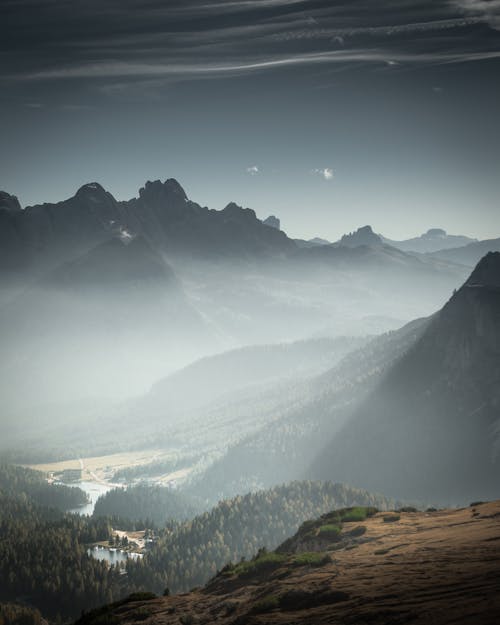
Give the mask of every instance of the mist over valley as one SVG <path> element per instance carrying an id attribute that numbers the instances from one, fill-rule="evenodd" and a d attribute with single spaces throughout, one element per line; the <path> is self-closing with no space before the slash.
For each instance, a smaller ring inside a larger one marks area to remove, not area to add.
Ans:
<path id="1" fill-rule="evenodd" d="M 491 625 L 500 622 L 500 215 L 499 105 L 500 11 L 498 0 L 378 1 L 277 0 L 7 1 L 0 3 L 0 357 L 0 625 L 403 625 Z"/>

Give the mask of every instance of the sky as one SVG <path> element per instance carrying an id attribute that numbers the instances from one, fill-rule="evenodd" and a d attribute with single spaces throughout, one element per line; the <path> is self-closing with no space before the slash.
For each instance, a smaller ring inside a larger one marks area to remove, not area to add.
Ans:
<path id="1" fill-rule="evenodd" d="M 480 238 L 500 237 L 500 0 L 39 0 L 2 0 L 0 7 L 0 144 L 0 189 L 18 196 L 23 206 L 69 198 L 81 184 L 97 180 L 119 200 L 134 197 L 146 180 L 177 178 L 192 200 L 219 210 L 231 201 L 253 208 L 261 219 L 275 213 L 290 236 L 307 238 L 319 236 L 334 240 L 364 224 L 395 240 L 415 236 L 434 226 Z"/>

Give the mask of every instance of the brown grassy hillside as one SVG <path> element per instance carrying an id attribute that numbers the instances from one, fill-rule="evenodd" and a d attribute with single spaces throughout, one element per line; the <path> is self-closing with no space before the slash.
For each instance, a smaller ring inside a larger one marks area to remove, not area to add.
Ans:
<path id="1" fill-rule="evenodd" d="M 146 625 L 271 624 L 359 624 L 382 625 L 410 623 L 434 624 L 496 624 L 500 622 L 500 501 L 473 505 L 465 509 L 423 512 L 365 513 L 359 509 L 340 515 L 335 512 L 303 525 L 296 535 L 274 553 L 261 552 L 253 561 L 228 566 L 204 588 L 176 596 L 122 602 L 87 615 L 79 621 L 80 625 L 123 625 L 140 621 Z"/>

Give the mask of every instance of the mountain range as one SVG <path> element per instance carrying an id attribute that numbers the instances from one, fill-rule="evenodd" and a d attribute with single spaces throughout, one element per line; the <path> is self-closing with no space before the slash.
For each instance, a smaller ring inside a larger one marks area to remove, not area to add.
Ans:
<path id="1" fill-rule="evenodd" d="M 33 281 L 27 280 L 23 288 L 0 308 L 0 334 L 2 338 L 2 354 L 0 360 L 0 386 L 5 410 L 25 407 L 32 411 L 37 404 L 52 403 L 57 396 L 59 402 L 78 401 L 90 397 L 107 397 L 126 392 L 134 384 L 147 385 L 156 378 L 158 371 L 168 371 L 168 359 L 186 363 L 210 347 L 210 335 L 201 316 L 190 303 L 169 264 L 141 235 L 132 239 L 109 238 L 75 259 L 61 263 Z"/>
<path id="2" fill-rule="evenodd" d="M 476 595 L 493 607 L 495 599 L 494 539 L 498 504 L 477 502 L 500 497 L 500 252 L 488 251 L 470 273 L 466 264 L 443 259 L 442 255 L 468 254 L 468 259 L 496 242 L 466 242 L 462 247 L 423 253 L 398 249 L 366 225 L 335 242 L 290 240 L 274 216 L 262 222 L 253 211 L 231 203 L 217 212 L 190 201 L 179 183 L 171 179 L 146 183 L 135 199 L 119 203 L 97 183 L 87 184 L 67 201 L 22 209 L 14 196 L 0 193 L 0 296 L 0 389 L 3 410 L 1 452 L 18 463 L 84 458 L 140 449 L 141 459 L 135 466 L 104 466 L 105 480 L 126 480 L 128 488 L 115 490 L 96 507 L 96 513 L 112 515 L 118 527 L 140 524 L 141 514 L 167 525 L 141 560 L 128 560 L 125 581 L 113 567 L 118 589 L 150 589 L 165 595 L 139 594 L 81 617 L 80 625 L 129 622 L 325 623 L 333 620 L 372 623 L 430 622 L 445 605 L 440 597 L 453 598 L 449 622 L 473 622 L 486 613 Z M 34 574 L 28 567 L 20 585 L 11 575 L 11 593 L 24 595 Z M 422 245 L 448 236 L 439 231 L 429 231 Z M 212 578 L 206 587 L 169 598 L 169 592 L 185 591 Z M 472 500 L 471 508 L 443 511 L 435 506 L 463 506 Z M 60 592 L 60 574 L 50 580 L 54 595 Z M 369 335 L 377 321 L 385 332 Z M 165 482 L 176 487 L 175 493 L 160 487 Z M 54 603 L 45 592 L 41 606 Z M 44 568 L 36 564 L 36 580 Z"/>
<path id="3" fill-rule="evenodd" d="M 159 181 L 148 182 L 139 191 L 138 197 L 125 202 L 119 202 L 98 183 L 90 183 L 81 187 L 73 197 L 59 203 L 30 206 L 21 211 L 16 198 L 3 192 L 0 198 L 0 268 L 13 271 L 27 268 L 39 272 L 48 266 L 75 258 L 111 237 L 125 238 L 142 236 L 153 246 L 165 252 L 206 257 L 242 256 L 268 253 L 277 254 L 295 246 L 280 229 L 265 227 L 251 209 L 244 209 L 231 202 L 221 211 L 210 210 L 188 199 L 185 192 L 176 180 L 168 179 L 163 183 Z"/>
<path id="4" fill-rule="evenodd" d="M 497 472 L 495 445 L 487 447 L 483 433 L 499 427 L 494 418 L 496 370 L 493 365 L 478 374 L 495 342 L 496 290 L 489 282 L 480 290 L 466 282 L 436 316 L 429 318 L 466 279 L 467 268 L 430 255 L 405 252 L 387 244 L 368 225 L 332 244 L 302 246 L 272 224 L 264 224 L 253 211 L 231 203 L 218 212 L 191 201 L 176 180 L 147 182 L 135 199 L 119 203 L 96 182 L 85 185 L 69 200 L 22 209 L 14 196 L 0 195 L 1 338 L 0 383 L 8 431 L 30 431 L 36 440 L 41 424 L 36 415 L 66 413 L 60 439 L 62 447 L 93 445 L 85 431 L 98 432 L 101 445 L 114 445 L 116 428 L 127 424 L 120 444 L 158 440 L 197 445 L 197 453 L 207 455 L 201 476 L 194 473 L 191 488 L 213 498 L 304 476 L 339 479 L 396 496 L 463 499 L 482 476 L 485 494 L 493 488 L 487 474 Z M 470 459 L 479 458 L 456 492 L 449 489 L 443 472 L 432 493 L 423 493 L 417 481 L 401 469 L 393 479 L 379 480 L 367 464 L 379 453 L 367 414 L 377 413 L 405 457 L 416 466 L 404 443 L 404 428 L 417 440 L 413 425 L 433 421 L 441 445 L 449 430 L 448 446 L 420 472 L 422 481 L 456 460 L 457 451 L 467 438 Z M 404 386 L 402 368 L 436 374 L 435 393 L 428 378 L 416 379 L 412 389 Z M 358 434 L 356 427 L 371 439 L 362 462 L 351 466 Z M 467 321 L 446 339 L 448 312 L 459 310 Z M 463 356 L 465 348 L 471 361 L 451 376 L 449 363 Z M 90 417 L 77 406 L 96 400 L 96 413 Z M 378 332 L 403 326 L 366 344 L 366 335 L 373 332 Z M 460 437 L 444 418 L 460 420 Z M 109 401 L 123 403 L 102 418 Z M 404 400 L 425 416 L 403 409 Z M 477 414 L 470 431 L 466 415 Z M 412 425 L 401 426 L 400 411 Z M 481 261 L 496 264 L 496 254 Z M 441 341 L 450 346 L 434 353 Z M 487 406 L 477 404 L 484 395 Z M 190 388 L 200 391 L 191 398 Z"/>
<path id="5" fill-rule="evenodd" d="M 322 238 L 316 238 L 308 240 L 294 239 L 300 247 L 308 248 L 332 245 L 337 247 L 342 246 L 352 247 L 367 246 L 379 248 L 385 245 L 404 252 L 421 254 L 423 257 L 439 259 L 444 261 L 472 267 L 487 253 L 491 251 L 500 251 L 500 238 L 480 241 L 476 239 L 462 235 L 449 235 L 445 230 L 438 228 L 432 228 L 420 236 L 398 241 L 390 239 L 380 234 L 375 234 L 370 225 L 362 227 L 355 231 L 345 235 L 338 241 L 334 243 Z"/>
<path id="6" fill-rule="evenodd" d="M 211 210 L 190 200 L 181 186 L 175 179 L 148 182 L 140 189 L 137 197 L 127 201 L 118 201 L 97 182 L 85 184 L 70 198 L 61 202 L 40 204 L 22 209 L 17 198 L 4 191 L 0 191 L 0 271 L 3 273 L 30 269 L 39 273 L 47 267 L 78 256 L 112 236 L 125 238 L 142 235 L 155 247 L 171 254 L 209 258 L 271 256 L 292 253 L 297 249 L 331 245 L 326 239 L 317 238 L 307 241 L 290 239 L 280 228 L 280 220 L 273 215 L 261 221 L 252 209 L 244 209 L 231 201 L 223 210 Z M 395 241 L 374 233 L 370 226 L 365 226 L 343 238 L 334 245 L 354 247 L 387 245 L 405 252 L 436 253 L 444 258 L 443 251 L 482 243 L 485 249 L 489 244 L 461 235 L 449 235 L 442 229 L 432 228 L 419 237 L 400 241 Z M 454 261 L 453 250 L 447 256 Z M 483 253 L 496 250 L 484 249 Z"/>
<path id="7" fill-rule="evenodd" d="M 147 182 L 134 199 L 119 202 L 97 182 L 84 185 L 69 200 L 21 208 L 16 198 L 2 191 L 0 198 L 0 335 L 4 349 L 0 361 L 1 383 L 8 412 L 50 401 L 58 388 L 69 398 L 84 398 L 92 388 L 95 395 L 117 398 L 142 392 L 158 379 L 200 357 L 243 345 L 289 341 L 325 336 L 360 335 L 389 329 L 434 310 L 464 278 L 464 268 L 438 259 L 414 257 L 387 245 L 329 246 L 302 247 L 274 225 L 264 224 L 252 210 L 230 203 L 222 210 L 211 210 L 190 200 L 177 180 Z M 29 392 L 19 393 L 20 384 L 28 384 Z"/>
<path id="8" fill-rule="evenodd" d="M 441 250 L 429 255 L 447 262 L 451 262 L 464 265 L 470 267 L 474 267 L 484 255 L 490 252 L 496 252 L 500 251 L 500 238 L 479 241 L 470 243 L 464 246 Z"/>
<path id="9" fill-rule="evenodd" d="M 418 237 L 402 240 L 393 240 L 380 234 L 375 234 L 369 225 L 360 228 L 356 231 L 345 235 L 338 241 L 336 245 L 345 245 L 353 247 L 360 245 L 376 245 L 385 244 L 405 252 L 432 253 L 439 255 L 449 249 L 453 250 L 452 254 L 460 248 L 477 243 L 484 243 L 488 248 L 489 242 L 482 242 L 470 237 L 462 235 L 451 235 L 441 228 L 431 228 Z M 320 245 L 329 245 L 333 242 L 317 237 L 309 240 L 294 239 L 301 247 L 312 247 Z M 487 248 L 484 252 L 497 250 Z"/>
<path id="10" fill-rule="evenodd" d="M 230 446 L 225 455 L 214 463 L 201 478 L 198 490 L 233 494 L 249 488 L 269 486 L 276 481 L 306 477 L 310 479 L 337 479 L 376 492 L 406 500 L 461 504 L 473 497 L 491 498 L 497 496 L 500 479 L 500 424 L 498 420 L 500 377 L 500 253 L 491 253 L 484 257 L 470 276 L 440 311 L 426 319 L 417 320 L 399 330 L 379 337 L 344 357 L 333 368 L 302 382 L 297 395 L 291 394 L 289 403 L 283 402 L 261 429 Z"/>
<path id="11" fill-rule="evenodd" d="M 441 228 L 431 228 L 420 236 L 400 241 L 395 241 L 379 235 L 384 242 L 403 251 L 410 251 L 423 253 L 436 252 L 452 248 L 458 248 L 473 243 L 477 242 L 477 239 L 461 235 L 451 235 Z"/>

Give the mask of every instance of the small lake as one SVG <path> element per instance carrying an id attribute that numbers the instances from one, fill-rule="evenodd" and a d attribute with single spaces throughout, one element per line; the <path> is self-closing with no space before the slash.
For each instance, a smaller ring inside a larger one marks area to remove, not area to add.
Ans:
<path id="1" fill-rule="evenodd" d="M 98 498 L 102 495 L 111 490 L 112 490 L 112 487 L 95 482 L 82 481 L 76 483 L 66 484 L 67 486 L 78 487 L 86 493 L 90 500 L 88 504 L 74 509 L 69 510 L 69 512 L 84 515 L 92 515 Z"/>
<path id="2" fill-rule="evenodd" d="M 125 552 L 120 550 L 107 548 L 97 545 L 88 549 L 87 553 L 94 558 L 103 561 L 105 561 L 113 565 L 124 563 L 126 563 L 128 559 L 137 559 L 142 557 L 142 554 L 133 552 Z"/>

